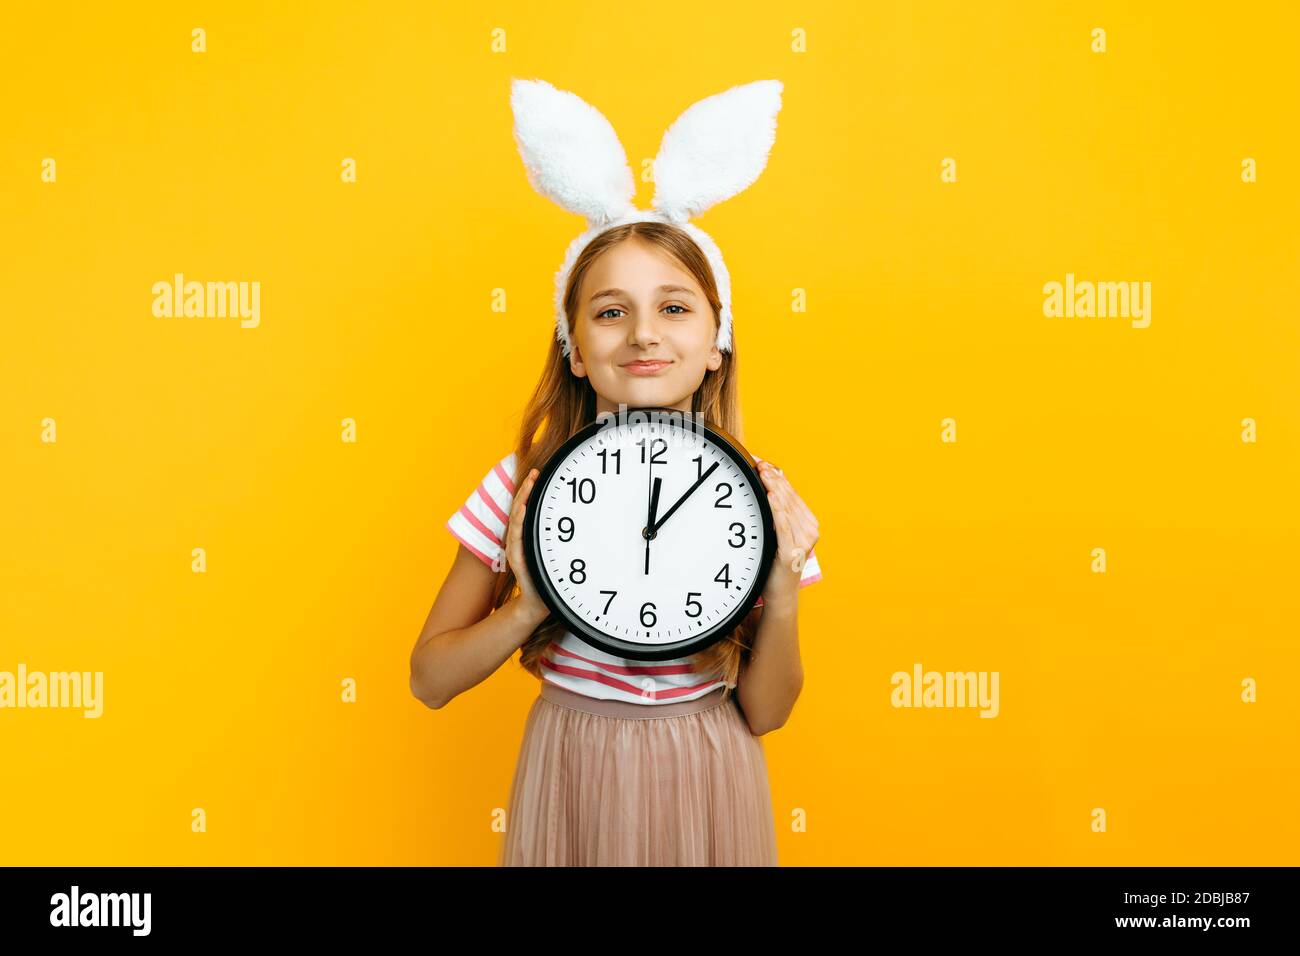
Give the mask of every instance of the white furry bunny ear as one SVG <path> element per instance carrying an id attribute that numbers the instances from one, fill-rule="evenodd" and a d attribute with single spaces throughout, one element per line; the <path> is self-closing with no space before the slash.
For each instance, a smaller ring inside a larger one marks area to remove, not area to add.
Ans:
<path id="1" fill-rule="evenodd" d="M 514 136 L 533 188 L 566 209 L 586 217 L 590 226 L 598 226 L 618 219 L 634 211 L 635 184 L 624 149 L 609 121 L 596 109 L 572 92 L 559 90 L 544 80 L 513 79 L 510 100 L 514 117 Z"/>
<path id="2" fill-rule="evenodd" d="M 684 222 L 749 187 L 764 169 L 775 138 L 776 116 L 780 109 L 783 84 L 777 80 L 763 80 L 740 85 L 701 100 L 689 107 L 666 131 L 654 163 L 655 195 L 652 208 L 674 222 Z"/>

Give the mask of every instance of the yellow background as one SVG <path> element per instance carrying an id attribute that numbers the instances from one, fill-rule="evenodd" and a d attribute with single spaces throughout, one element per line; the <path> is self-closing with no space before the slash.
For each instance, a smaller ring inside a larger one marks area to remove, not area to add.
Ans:
<path id="1" fill-rule="evenodd" d="M 439 712 L 410 696 L 408 656 L 455 550 L 443 523 L 510 443 L 551 334 L 552 274 L 583 222 L 532 191 L 510 134 L 509 77 L 540 77 L 583 96 L 612 120 L 638 173 L 668 124 L 696 99 L 757 78 L 786 83 L 775 148 L 759 182 L 701 217 L 732 269 L 747 447 L 782 466 L 821 521 L 824 580 L 804 592 L 800 629 L 807 684 L 787 727 L 765 737 L 782 864 L 1296 864 L 1300 834 L 1296 489 L 1300 480 L 1296 15 L 1284 3 L 1194 9 L 1175 3 L 664 4 L 278 4 L 22 5 L 0 36 L 2 248 L 0 670 L 104 670 L 106 712 L 0 710 L 0 862 L 12 864 L 489 864 L 497 858 L 492 811 L 504 805 L 535 680 L 510 663 Z M 1152 282 L 1152 322 L 1044 318 L 1042 285 L 1070 271 L 1080 279 Z M 181 271 L 188 279 L 261 282 L 262 321 L 153 318 L 151 285 Z M 890 707 L 891 673 L 927 669 L 999 671 L 1002 713 Z M 191 548 L 207 548 L 207 574 L 190 572 Z M 358 680 L 358 703 L 339 702 L 343 678 Z M 359 183 L 340 182 L 343 158 L 357 159 Z M 957 160 L 958 182 L 940 182 L 942 158 Z M 207 810 L 207 833 L 190 832 L 192 808 Z M 192 28 L 206 29 L 208 52 L 190 52 Z M 1258 703 L 1240 701 L 1242 679 L 1258 681 Z M 1090 571 L 1094 547 L 1107 549 L 1108 573 Z M 1258 443 L 1240 441 L 1242 419 L 1257 420 Z M 39 181 L 44 158 L 57 160 L 57 184 Z M 1090 51 L 1092 28 L 1107 30 L 1107 53 Z M 1258 160 L 1258 183 L 1240 181 L 1246 156 Z M 39 441 L 45 417 L 57 420 L 57 444 Z M 807 290 L 808 312 L 791 312 L 792 289 Z M 490 311 L 493 289 L 507 290 L 508 312 Z M 358 421 L 358 443 L 339 440 L 347 417 Z M 1107 810 L 1107 833 L 1091 831 L 1094 807 Z M 959 441 L 939 441 L 949 416 Z"/>

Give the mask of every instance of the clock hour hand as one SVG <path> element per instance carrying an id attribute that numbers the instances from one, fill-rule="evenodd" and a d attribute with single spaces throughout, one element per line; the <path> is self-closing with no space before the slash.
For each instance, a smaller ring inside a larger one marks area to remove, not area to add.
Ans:
<path id="1" fill-rule="evenodd" d="M 720 462 L 715 461 L 677 501 L 660 517 L 650 526 L 650 533 L 654 534 L 672 515 L 704 482 L 719 466 Z"/>
<path id="2" fill-rule="evenodd" d="M 652 531 L 655 519 L 662 481 L 662 478 L 655 477 L 649 502 L 646 525 L 643 534 L 646 540 L 645 561 L 644 573 L 648 575 L 649 571 L 650 541 L 653 536 Z"/>

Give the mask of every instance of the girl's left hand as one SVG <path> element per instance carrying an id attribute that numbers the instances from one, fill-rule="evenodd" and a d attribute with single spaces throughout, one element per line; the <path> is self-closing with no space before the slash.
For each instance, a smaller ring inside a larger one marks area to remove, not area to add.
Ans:
<path id="1" fill-rule="evenodd" d="M 769 575 L 762 594 L 764 606 L 790 606 L 796 602 L 804 564 L 816 543 L 819 535 L 818 521 L 781 471 L 766 460 L 759 464 L 759 472 L 767 489 L 777 536 L 777 549 Z"/>

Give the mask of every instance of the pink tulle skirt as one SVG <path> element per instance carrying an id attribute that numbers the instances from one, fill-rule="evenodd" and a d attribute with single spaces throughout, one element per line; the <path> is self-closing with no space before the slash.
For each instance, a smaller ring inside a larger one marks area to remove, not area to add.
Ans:
<path id="1" fill-rule="evenodd" d="M 775 829 L 765 757 L 761 741 L 751 733 L 733 695 L 720 688 L 697 700 L 655 705 L 593 699 L 542 680 L 541 692 L 529 711 L 509 799 L 501 866 L 777 866 Z"/>

